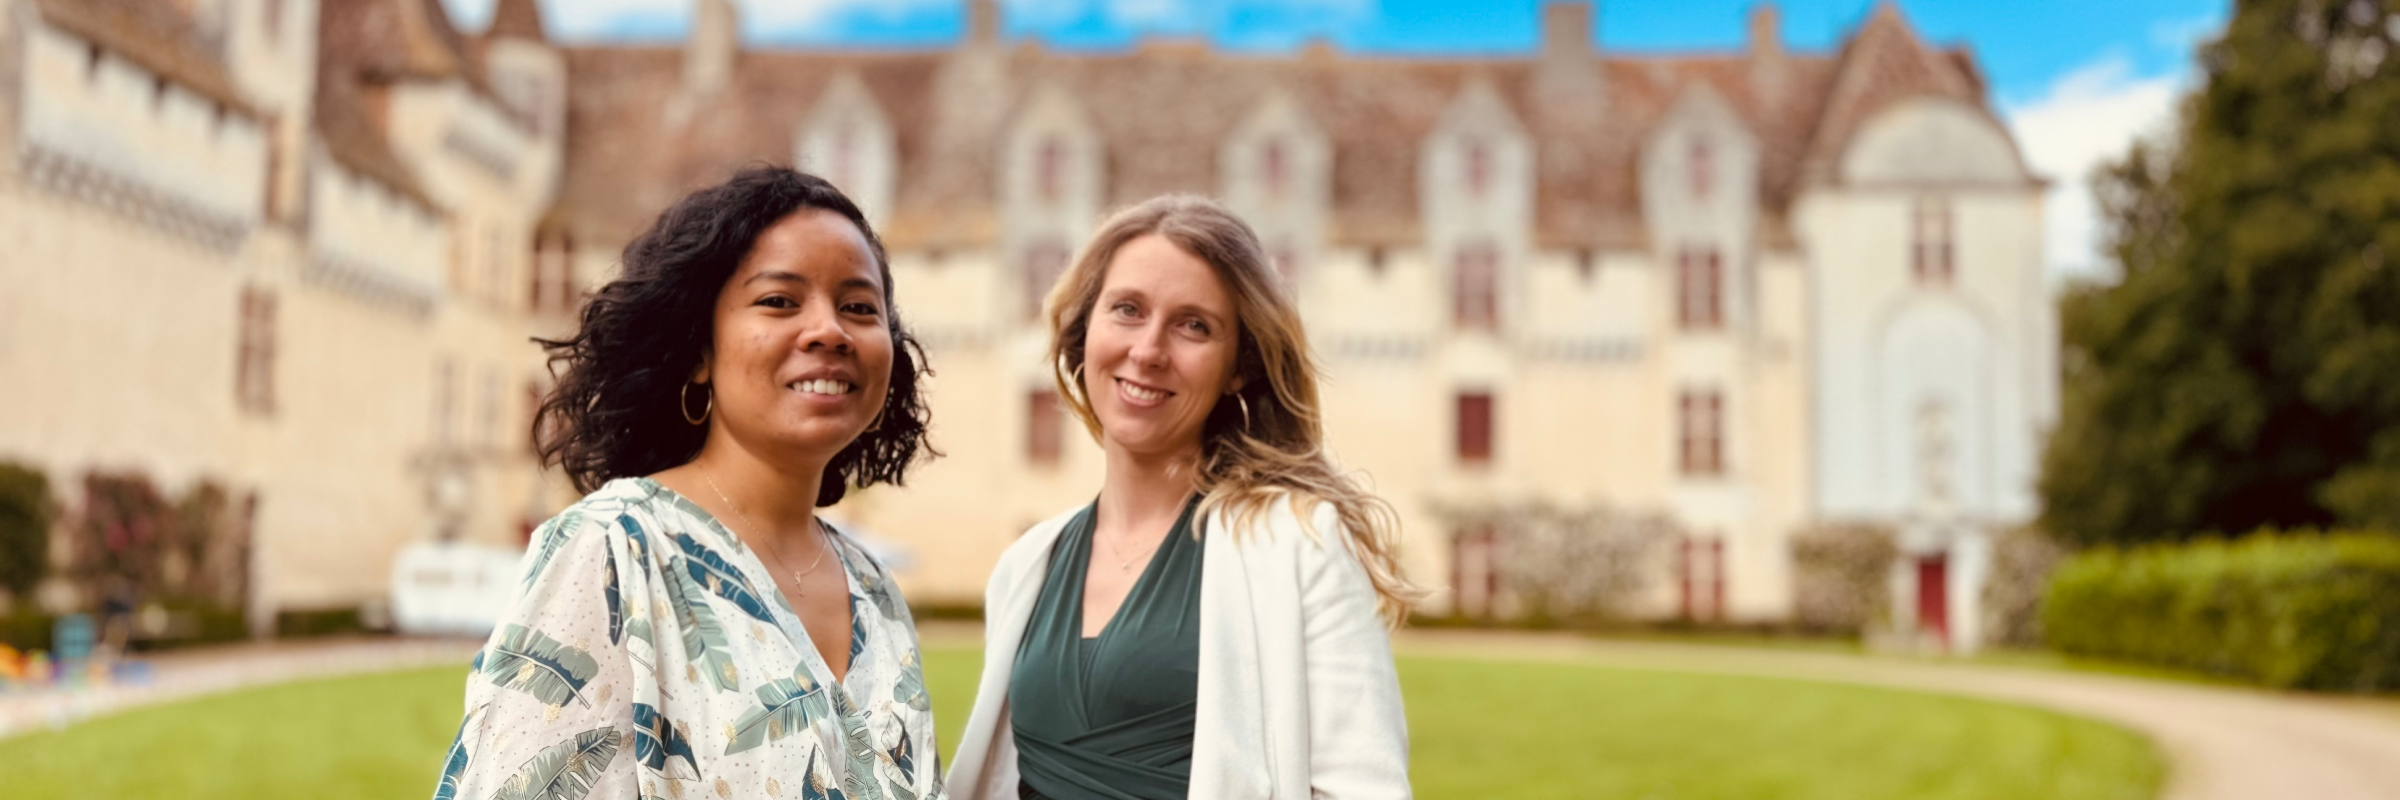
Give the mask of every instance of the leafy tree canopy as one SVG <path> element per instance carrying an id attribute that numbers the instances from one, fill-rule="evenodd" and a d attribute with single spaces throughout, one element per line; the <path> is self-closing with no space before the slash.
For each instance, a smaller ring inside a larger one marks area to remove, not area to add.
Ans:
<path id="1" fill-rule="evenodd" d="M 2240 0 L 2223 37 L 2201 51 L 2206 85 L 2185 103 L 2174 144 L 2144 143 L 2093 177 L 2123 274 L 2116 284 L 2072 289 L 2062 302 L 2065 382 L 2061 422 L 2048 447 L 2041 484 L 2045 526 L 2075 544 L 2134 543 L 2278 527 L 2351 525 L 2400 530 L 2400 123 L 2400 0 Z"/>

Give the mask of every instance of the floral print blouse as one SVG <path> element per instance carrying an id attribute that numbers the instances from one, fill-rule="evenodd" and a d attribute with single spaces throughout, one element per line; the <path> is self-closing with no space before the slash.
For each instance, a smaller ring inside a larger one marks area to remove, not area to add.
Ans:
<path id="1" fill-rule="evenodd" d="M 515 600 L 471 666 L 462 723 L 445 764 L 434 800 L 630 798 L 797 798 L 801 800 L 938 800 L 944 796 L 912 618 L 885 570 L 846 536 L 837 536 L 839 563 L 847 574 L 853 623 L 849 672 L 837 682 L 758 557 L 701 507 L 648 478 L 613 480 L 534 532 Z"/>

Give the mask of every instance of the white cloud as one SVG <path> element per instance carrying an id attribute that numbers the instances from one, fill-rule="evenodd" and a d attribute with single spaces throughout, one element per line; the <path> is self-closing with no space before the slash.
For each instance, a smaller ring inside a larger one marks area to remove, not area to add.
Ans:
<path id="1" fill-rule="evenodd" d="M 2089 187 L 2089 177 L 2096 166 L 2122 156 L 2138 137 L 2170 137 L 2177 99 L 2187 90 L 2188 75 L 2134 77 L 2126 60 L 2112 56 L 2079 68 L 2057 80 L 2041 98 L 2007 108 L 2005 114 L 2033 170 L 2054 182 L 2045 200 L 2045 264 L 2053 284 L 2070 277 L 2104 277 L 2115 272 L 2102 251 L 2099 212 Z"/>
<path id="2" fill-rule="evenodd" d="M 1096 15 L 1107 27 L 1132 31 L 1204 31 L 1237 6 L 1245 6 L 1255 10 L 1262 7 L 1279 7 L 1285 14 L 1342 21 L 1361 18 L 1373 12 L 1372 0 L 1001 0 L 1008 16 L 1016 26 L 1039 28 L 1067 25 Z"/>
<path id="3" fill-rule="evenodd" d="M 956 5 L 956 0 L 735 0 L 744 29 L 749 35 L 812 33 L 839 14 L 862 13 L 874 18 L 899 19 L 929 7 Z M 679 29 L 688 23 L 695 0 L 547 0 L 541 3 L 546 23 L 555 34 L 569 38 L 603 37 L 623 31 L 634 22 L 652 28 L 659 22 L 673 20 Z M 486 24 L 494 0 L 445 0 L 453 17 L 463 29 L 477 30 Z"/>
<path id="4" fill-rule="evenodd" d="M 1201 31 L 1239 2 L 1252 6 L 1280 6 L 1310 18 L 1339 21 L 1361 18 L 1372 12 L 1371 0 L 999 0 L 1012 27 L 1040 29 L 1071 25 L 1096 15 L 1107 27 L 1132 31 Z M 873 19 L 896 20 L 917 16 L 931 9 L 957 7 L 961 0 L 736 0 L 747 35 L 785 36 L 821 33 L 834 18 L 862 16 Z M 695 0 L 541 0 L 546 23 L 555 34 L 567 38 L 604 38 L 634 29 L 648 32 L 683 29 Z M 487 22 L 494 0 L 444 0 L 454 20 L 465 30 L 480 30 Z"/>

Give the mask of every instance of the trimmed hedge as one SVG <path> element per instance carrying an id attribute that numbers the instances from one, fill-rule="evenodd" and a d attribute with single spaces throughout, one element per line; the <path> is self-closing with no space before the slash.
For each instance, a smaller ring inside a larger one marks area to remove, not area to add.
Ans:
<path id="1" fill-rule="evenodd" d="M 2066 653 L 2145 662 L 2232 677 L 2271 687 L 2348 691 L 2400 689 L 2400 536 L 2372 533 L 2261 533 L 2234 542 L 2209 540 L 2126 550 L 2100 549 L 2073 556 L 2055 574 L 2042 620 L 2051 645 Z"/>

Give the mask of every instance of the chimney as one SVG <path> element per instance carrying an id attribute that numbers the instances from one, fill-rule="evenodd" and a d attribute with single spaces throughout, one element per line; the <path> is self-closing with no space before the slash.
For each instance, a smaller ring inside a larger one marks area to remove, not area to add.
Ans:
<path id="1" fill-rule="evenodd" d="M 1542 29 L 1542 54 L 1547 57 L 1588 55 L 1593 49 L 1593 30 L 1594 4 L 1589 0 L 1550 0 L 1543 6 Z"/>
<path id="2" fill-rule="evenodd" d="M 739 19 L 731 0 L 697 0 L 686 49 L 684 74 L 686 93 L 697 96 L 711 94 L 724 86 L 730 79 L 739 49 Z"/>
<path id="3" fill-rule="evenodd" d="M 1751 82 L 1762 97 L 1772 100 L 1779 94 L 1787 67 L 1780 37 L 1779 13 L 1772 3 L 1763 1 L 1752 7 L 1749 22 L 1749 41 Z"/>
<path id="4" fill-rule="evenodd" d="M 1779 61 L 1783 54 L 1780 38 L 1779 12 L 1771 2 L 1761 2 L 1752 7 L 1749 23 L 1749 44 L 1753 57 L 1762 61 Z"/>
<path id="5" fill-rule="evenodd" d="M 995 44 L 999 40 L 1001 16 L 998 0 L 966 0 L 966 42 L 970 44 Z"/>

